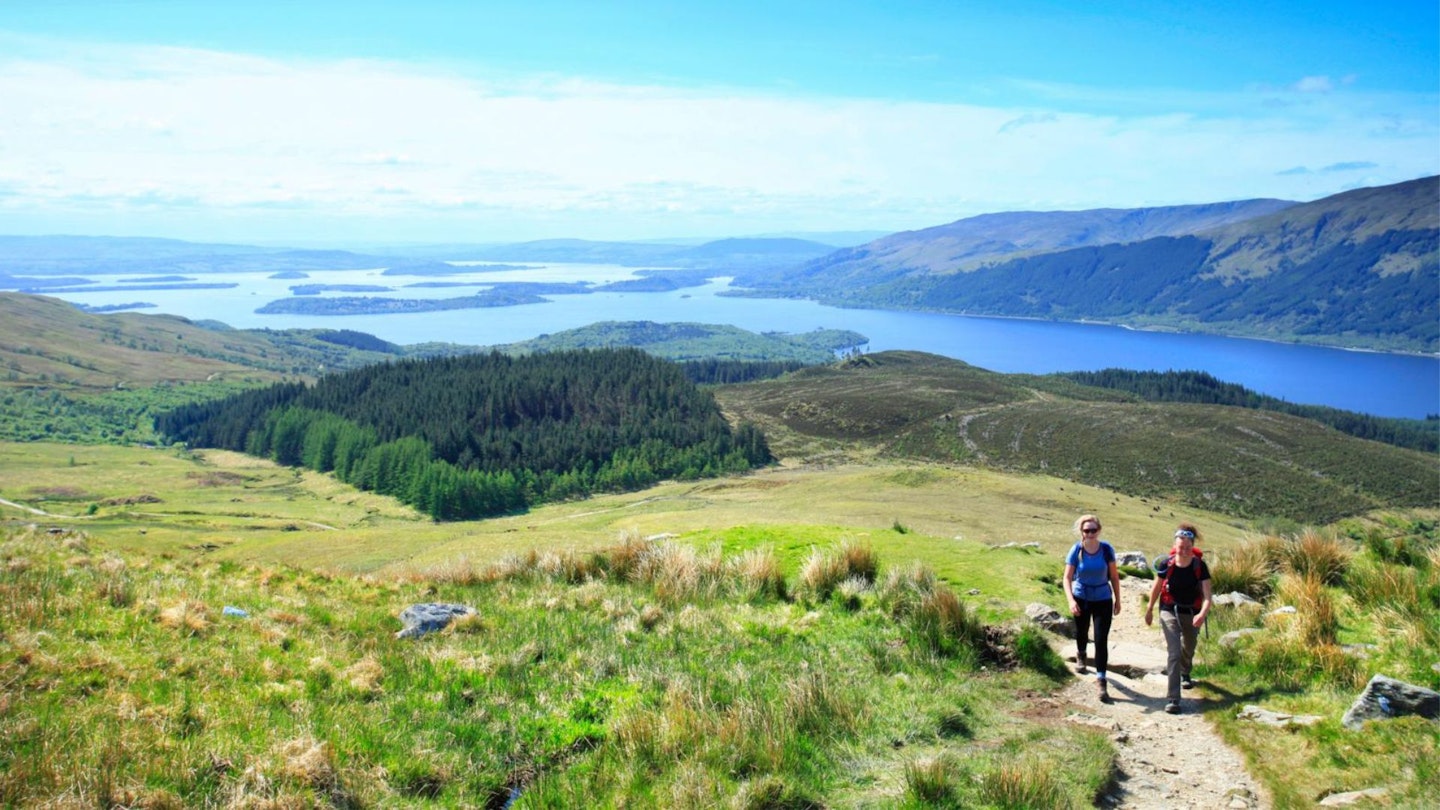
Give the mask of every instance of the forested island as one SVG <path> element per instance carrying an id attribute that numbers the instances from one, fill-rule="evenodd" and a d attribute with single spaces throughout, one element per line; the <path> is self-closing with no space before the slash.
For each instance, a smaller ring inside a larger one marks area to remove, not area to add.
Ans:
<path id="1" fill-rule="evenodd" d="M 361 296 L 342 296 L 330 298 L 291 298 L 272 301 L 254 311 L 261 314 L 294 314 L 339 316 L 346 315 L 410 313 L 511 306 L 546 302 L 545 294 L 576 294 L 592 292 L 588 283 L 507 282 L 469 296 L 443 299 L 402 299 Z"/>

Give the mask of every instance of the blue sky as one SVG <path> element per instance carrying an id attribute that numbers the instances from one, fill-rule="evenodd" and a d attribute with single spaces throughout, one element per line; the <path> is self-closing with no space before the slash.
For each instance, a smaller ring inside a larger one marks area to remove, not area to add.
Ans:
<path id="1" fill-rule="evenodd" d="M 314 244 L 423 241 L 476 242 L 561 237 L 628 239 L 818 231 L 915 229 L 986 212 L 1184 204 L 1261 197 L 1304 200 L 1440 172 L 1440 4 L 1429 2 L 911 2 L 426 2 L 182 2 L 178 0 L 0 0 L 0 233 L 79 233 Z"/>

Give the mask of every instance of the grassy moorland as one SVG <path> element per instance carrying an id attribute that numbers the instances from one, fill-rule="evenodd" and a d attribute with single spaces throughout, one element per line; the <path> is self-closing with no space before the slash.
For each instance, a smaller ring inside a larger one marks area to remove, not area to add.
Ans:
<path id="1" fill-rule="evenodd" d="M 861 544 L 818 550 L 792 577 L 764 550 L 733 556 L 633 538 L 599 554 L 535 553 L 480 567 L 454 563 L 396 581 L 102 551 L 83 533 L 31 530 L 0 541 L 6 639 L 0 658 L 0 728 L 8 742 L 0 761 L 0 804 L 88 806 L 509 806 L 710 807 L 895 806 L 1087 806 L 1111 778 L 1107 741 L 1099 731 L 1030 723 L 1010 713 L 1012 695 L 1044 689 L 1063 668 L 1034 630 L 1009 635 L 988 629 L 924 566 L 885 567 Z M 394 639 L 396 608 L 423 599 L 460 602 L 479 611 L 440 635 L 415 641 Z"/>
<path id="2" fill-rule="evenodd" d="M 8 525 L 0 550 L 5 636 L 0 648 L 0 732 L 15 743 L 0 758 L 0 803 L 150 806 L 499 806 L 518 790 L 517 806 L 567 806 L 589 797 L 603 806 L 1088 807 L 1111 776 L 1112 743 L 1091 729 L 1046 721 L 1026 708 L 1063 678 L 1043 641 L 1019 630 L 1018 612 L 1032 600 L 1059 605 L 1057 561 L 1076 512 L 1099 510 L 1116 545 L 1156 553 L 1179 514 L 1200 521 L 1224 586 L 1271 600 L 1266 608 L 1218 614 L 1213 634 L 1247 625 L 1261 631 L 1236 648 L 1202 643 L 1200 665 L 1211 715 L 1284 807 L 1308 806 L 1331 791 L 1386 785 L 1396 806 L 1419 806 L 1438 789 L 1434 724 L 1413 718 L 1350 733 L 1337 724 L 1359 684 L 1375 671 L 1438 687 L 1429 663 L 1440 659 L 1436 510 L 1350 519 L 1323 533 L 1332 543 L 1265 537 L 1232 519 L 1045 477 L 886 461 L 821 468 L 792 468 L 547 506 L 510 519 L 438 525 L 397 504 L 314 475 L 231 453 L 33 443 L 0 445 L 0 512 Z M 407 643 L 392 638 L 399 609 L 418 601 L 455 601 L 475 607 L 480 617 L 440 636 Z M 1248 702 L 1327 716 L 1319 726 L 1287 732 L 1234 722 L 1235 708 Z M 1321 584 L 1305 585 L 1310 561 L 1334 560 Z M 1266 616 L 1281 603 L 1300 604 L 1303 622 Z M 1345 644 L 1365 644 L 1369 659 L 1344 653 Z"/>
<path id="3" fill-rule="evenodd" d="M 1214 405 L 1137 402 L 1121 392 L 1082 386 L 1061 378 L 998 374 L 941 357 L 913 352 L 884 352 L 833 366 L 810 368 L 784 378 L 717 389 L 717 396 L 729 414 L 761 425 L 777 455 L 816 460 L 878 457 L 983 466 L 999 470 L 1051 475 L 1094 486 L 1254 520 L 1277 519 L 1320 525 L 1377 509 L 1430 507 L 1440 503 L 1440 457 L 1351 437 L 1310 420 L 1280 413 Z"/>

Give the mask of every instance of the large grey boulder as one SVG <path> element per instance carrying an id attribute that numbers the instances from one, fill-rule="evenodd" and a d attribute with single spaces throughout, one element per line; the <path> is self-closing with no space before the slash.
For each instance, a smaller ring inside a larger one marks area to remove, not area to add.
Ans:
<path id="1" fill-rule="evenodd" d="M 1440 719 L 1440 693 L 1377 674 L 1371 680 L 1342 718 L 1342 723 L 1345 727 L 1357 730 L 1363 727 L 1365 721 L 1409 715 L 1417 715 L 1431 719 Z"/>
<path id="2" fill-rule="evenodd" d="M 1214 596 L 1212 601 L 1216 605 L 1222 605 L 1234 607 L 1238 607 L 1244 605 L 1257 605 L 1261 604 L 1259 601 L 1241 592 L 1235 591 Z"/>
<path id="3" fill-rule="evenodd" d="M 443 603 L 418 603 L 409 606 L 400 612 L 399 619 L 405 627 L 396 633 L 396 638 L 411 638 L 442 630 L 450 624 L 456 617 L 470 615 L 477 611 L 466 605 Z"/>

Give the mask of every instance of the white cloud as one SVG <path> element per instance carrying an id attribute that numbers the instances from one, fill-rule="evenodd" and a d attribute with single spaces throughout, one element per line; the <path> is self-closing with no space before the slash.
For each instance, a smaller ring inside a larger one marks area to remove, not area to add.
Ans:
<path id="1" fill-rule="evenodd" d="M 1330 192 L 1315 175 L 1285 168 L 1349 164 L 1357 154 L 1385 154 L 1376 171 L 1398 180 L 1436 171 L 1437 124 L 1423 103 L 1403 99 L 1378 111 L 1344 106 L 1334 92 L 1296 118 L 1283 111 L 1252 117 L 1253 96 L 1191 98 L 1196 112 L 1143 113 L 1187 108 L 1184 97 L 1153 105 L 1131 97 L 1137 114 L 1096 114 L 1054 92 L 1054 104 L 989 106 L 835 98 L 793 98 L 755 93 L 602 84 L 572 77 L 479 79 L 430 67 L 371 61 L 294 62 L 167 48 L 89 50 L 83 59 L 0 59 L 0 108 L 6 111 L 0 151 L 0 208 L 14 224 L 48 219 L 47 230 L 96 230 L 103 214 L 147 214 L 138 221 L 159 235 L 204 236 L 177 231 L 187 212 L 212 225 L 230 213 L 247 227 L 276 226 L 262 212 L 283 208 L 288 230 L 305 214 L 332 230 L 347 218 L 394 231 L 375 238 L 442 238 L 435 228 L 464 229 L 466 238 L 604 237 L 851 228 L 915 228 L 992 210 L 1173 204 L 1259 196 L 1308 197 Z M 1302 84 L 1334 86 L 1326 77 L 1309 77 Z"/>
<path id="2" fill-rule="evenodd" d="M 1298 92 L 1305 93 L 1326 93 L 1331 92 L 1334 88 L 1334 82 L 1327 76 L 1307 76 L 1302 78 L 1293 85 L 1293 89 Z"/>

